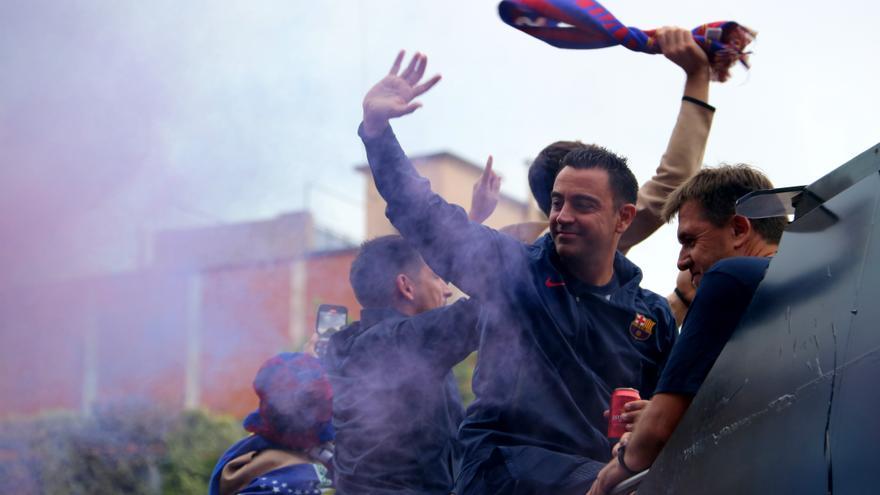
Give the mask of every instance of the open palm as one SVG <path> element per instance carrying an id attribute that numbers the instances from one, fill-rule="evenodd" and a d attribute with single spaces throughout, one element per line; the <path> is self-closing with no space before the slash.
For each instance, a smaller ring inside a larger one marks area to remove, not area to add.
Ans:
<path id="1" fill-rule="evenodd" d="M 364 119 L 364 132 L 368 135 L 375 135 L 381 132 L 387 126 L 389 119 L 398 117 L 411 113 L 422 105 L 413 100 L 433 87 L 440 79 L 440 75 L 435 75 L 423 83 L 419 84 L 424 74 L 428 58 L 424 54 L 417 53 L 413 56 L 406 68 L 400 72 L 405 52 L 401 51 L 397 56 L 389 73 L 368 91 L 363 101 Z"/>

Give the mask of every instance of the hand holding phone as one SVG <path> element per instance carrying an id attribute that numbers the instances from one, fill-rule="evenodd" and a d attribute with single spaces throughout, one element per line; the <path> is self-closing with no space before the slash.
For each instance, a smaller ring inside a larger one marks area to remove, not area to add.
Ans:
<path id="1" fill-rule="evenodd" d="M 339 305 L 321 304 L 318 308 L 316 320 L 316 333 L 318 336 L 318 340 L 315 346 L 315 351 L 318 357 L 322 357 L 326 349 L 326 345 L 331 335 L 339 330 L 347 324 L 347 307 Z"/>

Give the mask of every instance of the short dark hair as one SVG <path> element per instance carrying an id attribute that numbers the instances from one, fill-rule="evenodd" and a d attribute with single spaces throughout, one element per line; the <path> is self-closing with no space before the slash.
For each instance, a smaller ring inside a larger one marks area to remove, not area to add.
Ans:
<path id="1" fill-rule="evenodd" d="M 738 199 L 753 191 L 770 189 L 774 187 L 770 180 L 760 171 L 746 164 L 738 164 L 732 165 L 724 164 L 717 167 L 704 168 L 679 187 L 668 197 L 661 214 L 666 221 L 670 221 L 686 202 L 693 200 L 701 204 L 706 220 L 717 226 L 723 226 L 735 213 L 735 204 Z M 778 244 L 787 223 L 785 216 L 760 219 L 750 219 L 751 226 L 764 240 L 773 244 Z"/>
<path id="2" fill-rule="evenodd" d="M 424 261 L 414 247 L 400 235 L 388 235 L 375 238 L 364 242 L 352 263 L 349 275 L 349 280 L 357 301 L 365 308 L 375 308 L 388 307 L 393 303 L 396 290 L 396 277 L 400 274 L 415 276 Z"/>
<path id="3" fill-rule="evenodd" d="M 551 194 L 556 177 L 563 166 L 562 162 L 564 157 L 571 151 L 587 146 L 579 141 L 557 141 L 544 148 L 533 161 L 528 170 L 528 180 L 532 194 L 541 210 L 545 215 L 549 216 L 551 204 Z"/>
<path id="4" fill-rule="evenodd" d="M 634 175 L 627 165 L 626 159 L 600 146 L 591 144 L 573 150 L 566 154 L 562 160 L 563 166 L 567 166 L 577 169 L 587 169 L 598 168 L 606 171 L 609 178 L 609 183 L 616 206 L 628 203 L 636 204 L 638 191 L 638 183 Z"/>

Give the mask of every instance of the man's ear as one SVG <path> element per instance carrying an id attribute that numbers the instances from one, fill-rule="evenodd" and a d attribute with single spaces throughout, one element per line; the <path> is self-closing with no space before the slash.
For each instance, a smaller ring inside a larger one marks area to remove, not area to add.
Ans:
<path id="1" fill-rule="evenodd" d="M 626 231 L 633 221 L 636 214 L 636 208 L 634 204 L 626 203 L 619 208 L 618 213 L 618 218 L 615 232 L 621 234 Z"/>
<path id="2" fill-rule="evenodd" d="M 746 217 L 741 215 L 734 215 L 731 221 L 731 227 L 733 231 L 733 244 L 735 249 L 740 249 L 745 243 L 752 231 L 750 220 Z"/>
<path id="3" fill-rule="evenodd" d="M 414 288 L 411 279 L 406 275 L 401 273 L 397 275 L 395 279 L 395 283 L 397 291 L 405 300 L 410 301 L 414 300 Z"/>

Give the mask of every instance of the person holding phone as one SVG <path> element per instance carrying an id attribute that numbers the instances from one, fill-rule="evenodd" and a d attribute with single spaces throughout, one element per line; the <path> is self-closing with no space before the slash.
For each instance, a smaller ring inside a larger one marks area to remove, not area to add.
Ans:
<path id="1" fill-rule="evenodd" d="M 452 294 L 447 284 L 424 261 L 415 249 L 400 236 L 390 235 L 364 242 L 351 267 L 349 281 L 362 308 L 361 319 L 331 335 L 322 361 L 334 390 L 333 422 L 336 432 L 334 463 L 337 490 L 345 494 L 391 494 L 410 493 L 448 495 L 453 484 L 460 452 L 457 434 L 464 412 L 451 369 L 477 348 L 479 336 L 477 328 L 480 309 L 473 301 L 464 299 L 447 306 L 446 301 Z"/>
<path id="2" fill-rule="evenodd" d="M 317 357 L 323 357 L 326 351 L 326 347 L 330 337 L 346 325 L 347 321 L 347 308 L 341 305 L 321 304 L 318 308 L 316 318 L 316 331 L 310 338 L 306 345 L 306 351 Z"/>

